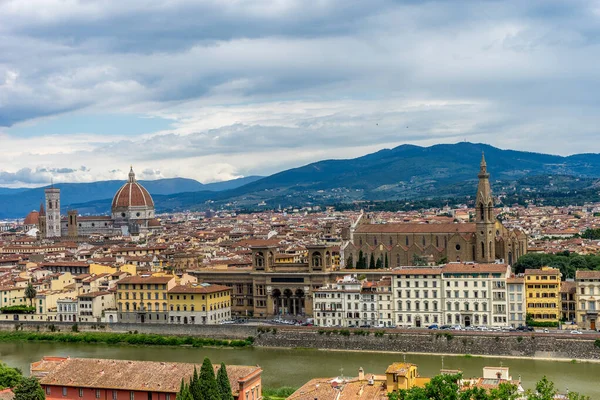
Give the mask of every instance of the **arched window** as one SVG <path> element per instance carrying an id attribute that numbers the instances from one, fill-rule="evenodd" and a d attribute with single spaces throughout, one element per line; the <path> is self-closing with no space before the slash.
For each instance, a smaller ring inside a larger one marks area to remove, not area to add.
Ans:
<path id="1" fill-rule="evenodd" d="M 485 257 L 485 246 L 484 242 L 481 242 L 481 249 L 482 257 Z"/>
<path id="2" fill-rule="evenodd" d="M 484 220 L 485 215 L 484 211 L 484 207 L 483 203 L 480 203 L 479 207 L 480 209 L 480 219 L 483 220 Z"/>
<path id="3" fill-rule="evenodd" d="M 422 245 L 425 246 L 426 244 L 426 240 L 424 235 L 422 238 Z"/>
<path id="4" fill-rule="evenodd" d="M 490 256 L 496 257 L 495 256 L 495 251 L 494 251 L 492 246 L 492 242 L 490 240 L 489 244 L 489 248 Z"/>
<path id="5" fill-rule="evenodd" d="M 391 236 L 389 238 L 389 245 L 392 246 L 393 244 L 393 240 Z"/>
<path id="6" fill-rule="evenodd" d="M 373 242 L 376 247 L 378 243 L 377 237 L 374 237 Z"/>
<path id="7" fill-rule="evenodd" d="M 401 264 L 400 258 L 400 254 L 397 254 L 396 257 L 396 262 L 397 266 L 400 266 Z"/>
<path id="8" fill-rule="evenodd" d="M 405 245 L 408 246 L 409 244 L 409 240 L 407 235 L 405 238 Z"/>
<path id="9" fill-rule="evenodd" d="M 436 247 L 439 247 L 439 237 L 436 236 L 435 240 L 436 242 Z"/>

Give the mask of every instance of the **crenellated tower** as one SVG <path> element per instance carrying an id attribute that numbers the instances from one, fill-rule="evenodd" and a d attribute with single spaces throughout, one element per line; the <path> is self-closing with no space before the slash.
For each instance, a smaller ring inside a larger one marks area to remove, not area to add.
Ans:
<path id="1" fill-rule="evenodd" d="M 495 220 L 492 194 L 484 154 L 482 152 L 482 157 L 480 165 L 480 171 L 478 175 L 479 180 L 476 199 L 476 237 L 475 262 L 488 263 L 495 261 L 495 248 L 493 232 L 494 232 Z"/>

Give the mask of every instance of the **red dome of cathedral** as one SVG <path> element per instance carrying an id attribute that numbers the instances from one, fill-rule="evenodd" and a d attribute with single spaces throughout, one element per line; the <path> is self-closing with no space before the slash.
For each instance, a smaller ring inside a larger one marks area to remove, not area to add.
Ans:
<path id="1" fill-rule="evenodd" d="M 134 207 L 149 207 L 154 208 L 154 203 L 152 198 L 146 189 L 136 181 L 135 174 L 131 168 L 129 175 L 129 179 L 116 193 L 112 202 L 112 209 Z"/>
<path id="2" fill-rule="evenodd" d="M 38 224 L 39 216 L 39 212 L 37 211 L 31 211 L 26 217 L 23 222 L 24 225 L 36 225 Z"/>

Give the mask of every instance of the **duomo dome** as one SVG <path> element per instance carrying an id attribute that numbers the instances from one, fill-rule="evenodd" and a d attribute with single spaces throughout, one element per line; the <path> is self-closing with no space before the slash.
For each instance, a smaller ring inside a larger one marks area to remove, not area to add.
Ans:
<path id="1" fill-rule="evenodd" d="M 135 174 L 132 168 L 129 173 L 129 179 L 116 193 L 112 202 L 112 216 L 114 220 L 146 220 L 154 218 L 154 203 L 152 198 L 148 191 L 140 184 L 136 181 Z"/>

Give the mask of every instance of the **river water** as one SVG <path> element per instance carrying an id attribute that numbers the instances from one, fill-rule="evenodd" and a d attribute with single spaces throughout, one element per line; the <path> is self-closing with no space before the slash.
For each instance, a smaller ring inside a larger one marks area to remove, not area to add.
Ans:
<path id="1" fill-rule="evenodd" d="M 353 352 L 321 351 L 317 350 L 252 348 L 234 349 L 203 348 L 161 347 L 143 347 L 120 345 L 52 343 L 40 342 L 0 342 L 0 360 L 11 366 L 20 367 L 24 373 L 28 373 L 30 363 L 39 360 L 44 356 L 60 356 L 182 362 L 202 363 L 204 357 L 209 357 L 213 363 L 220 363 L 244 365 L 260 365 L 263 369 L 263 385 L 269 387 L 293 386 L 298 387 L 314 377 L 357 376 L 359 367 L 363 367 L 366 373 L 383 374 L 388 365 L 394 362 L 403 360 L 417 364 L 421 376 L 432 376 L 437 374 L 441 368 L 462 370 L 466 377 L 481 376 L 483 366 L 508 366 L 514 380 L 521 376 L 524 388 L 532 388 L 536 381 L 545 375 L 552 380 L 560 391 L 573 390 L 588 395 L 593 399 L 600 399 L 600 383 L 596 380 L 600 374 L 600 363 L 577 363 L 524 359 L 483 358 L 477 357 L 423 355 Z"/>

